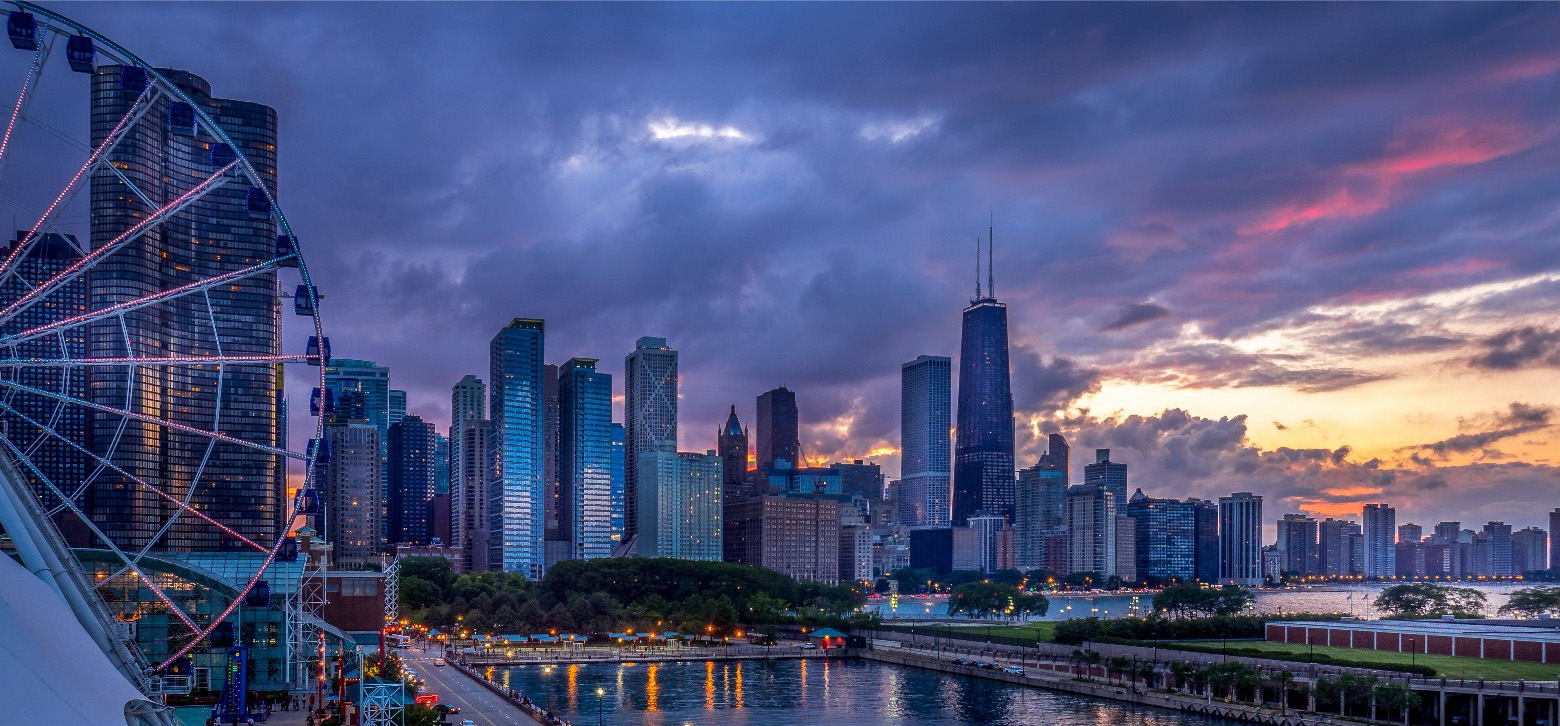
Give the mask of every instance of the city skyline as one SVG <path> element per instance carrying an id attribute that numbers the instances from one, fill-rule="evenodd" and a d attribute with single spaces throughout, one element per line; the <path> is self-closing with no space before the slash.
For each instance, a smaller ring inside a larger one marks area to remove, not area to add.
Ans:
<path id="1" fill-rule="evenodd" d="M 915 60 L 889 53 L 868 27 L 883 10 L 848 8 L 839 22 L 883 59 L 889 90 L 851 103 L 854 74 L 807 96 L 792 84 L 819 69 L 798 59 L 792 78 L 762 77 L 746 106 L 725 93 L 751 64 L 712 74 L 706 95 L 665 83 L 614 101 L 618 75 L 636 60 L 659 58 L 685 79 L 711 58 L 742 59 L 741 42 L 761 32 L 755 15 L 670 7 L 591 17 L 583 48 L 616 41 L 634 23 L 661 29 L 606 63 L 526 37 L 580 74 L 569 107 L 520 115 L 523 127 L 547 132 L 545 149 L 516 142 L 498 156 L 543 168 L 501 188 L 539 187 L 540 201 L 519 200 L 519 217 L 496 219 L 491 190 L 448 178 L 449 158 L 400 160 L 416 185 L 383 187 L 365 206 L 299 193 L 302 178 L 334 179 L 300 151 L 335 137 L 352 170 L 387 161 L 383 141 L 416 138 L 440 123 L 484 131 L 479 117 L 510 102 L 478 90 L 469 104 L 395 130 L 404 135 L 340 142 L 337 108 L 362 98 L 321 94 L 342 70 L 287 61 L 288 43 L 255 45 L 251 66 L 211 68 L 196 61 L 209 48 L 199 32 L 159 40 L 153 27 L 241 22 L 276 37 L 393 38 L 420 49 L 404 33 L 416 12 L 392 6 L 378 19 L 345 8 L 291 9 L 268 17 L 254 9 L 191 5 L 178 14 L 89 5 L 76 12 L 166 64 L 198 70 L 225 94 L 272 103 L 287 124 L 279 187 L 306 230 L 310 259 L 330 285 L 329 315 L 337 352 L 391 367 L 412 411 L 444 426 L 450 384 L 487 368 L 483 343 L 513 315 L 548 319 L 554 364 L 576 355 L 615 361 L 642 335 L 665 336 L 683 355 L 678 450 L 703 451 L 731 405 L 782 384 L 798 392 L 805 451 L 832 460 L 872 459 L 897 472 L 898 365 L 919 355 L 957 356 L 957 310 L 969 293 L 968 244 L 993 209 L 1012 340 L 1014 400 L 1020 419 L 1015 469 L 1033 465 L 1045 432 L 1060 431 L 1078 448 L 1111 448 L 1152 496 L 1209 498 L 1247 489 L 1265 496 L 1268 524 L 1287 511 L 1356 518 L 1365 502 L 1389 501 L 1402 521 L 1503 520 L 1518 527 L 1545 524 L 1530 505 L 1555 493 L 1554 369 L 1560 273 L 1544 250 L 1557 222 L 1541 210 L 1554 197 L 1557 145 L 1554 32 L 1560 19 L 1551 7 L 1425 7 L 1421 24 L 1397 24 L 1387 9 L 1336 6 L 1297 16 L 1281 8 L 1151 9 L 1134 18 L 1108 9 L 938 7 L 911 12 L 896 32 L 948 27 L 940 65 L 922 87 L 907 84 Z M 447 227 L 387 226 L 351 209 L 406 200 Z M 1186 33 L 1132 50 L 1157 25 L 1190 21 L 1219 18 L 1229 34 Z M 455 8 L 464 19 L 580 18 L 557 8 Z M 1302 40 L 1340 30 L 1383 37 L 1380 51 L 1351 44 L 1337 57 Z M 678 49 L 679 23 L 725 33 L 707 57 Z M 831 154 L 884 168 L 884 190 L 872 197 Z M 774 34 L 792 38 L 814 9 L 776 8 Z M 1189 159 L 1171 151 L 1212 127 L 1230 132 Z M 1024 29 L 1054 24 L 1054 41 L 1029 58 Z M 1067 80 L 1027 85 L 1013 69 L 1069 70 Z M 962 73 L 987 74 L 1009 85 L 961 88 Z M 1089 28 L 1100 28 L 1093 51 L 1113 64 L 1068 61 L 1088 50 Z M 1243 63 L 1272 74 L 1263 90 L 1232 68 Z M 772 181 L 815 177 L 823 198 Z M 1145 106 L 1160 94 L 1195 94 L 1196 104 Z M 508 178 L 472 154 L 474 179 Z M 625 212 L 651 217 L 643 232 L 618 225 Z M 1220 108 L 1250 133 L 1208 120 Z M 1118 128 L 1088 130 L 1112 113 L 1124 114 Z M 1046 143 L 1025 119 L 1069 141 Z M 390 103 L 426 102 L 418 90 Z M 387 312 L 405 325 L 374 325 Z"/>

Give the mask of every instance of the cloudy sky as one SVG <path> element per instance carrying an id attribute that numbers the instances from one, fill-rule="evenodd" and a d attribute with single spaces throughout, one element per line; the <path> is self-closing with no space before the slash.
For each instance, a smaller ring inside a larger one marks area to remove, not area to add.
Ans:
<path id="1" fill-rule="evenodd" d="M 281 197 L 327 299 L 323 311 L 338 354 L 386 363 L 417 414 L 447 423 L 449 387 L 466 372 L 486 376 L 488 340 L 512 316 L 546 318 L 548 360 L 599 357 L 621 385 L 622 359 L 640 335 L 665 336 L 682 353 L 681 446 L 705 450 L 731 402 L 750 421 L 756 394 L 781 383 L 798 392 L 809 456 L 873 459 L 897 473 L 899 364 L 921 354 L 957 355 L 960 312 L 974 291 L 974 242 L 994 216 L 997 295 L 1009 304 L 1022 464 L 1034 461 L 1034 432 L 1063 431 L 1078 452 L 1109 446 L 1132 467 L 1132 485 L 1163 496 L 1265 493 L 1269 519 L 1290 511 L 1357 516 L 1362 502 L 1384 500 L 1400 506 L 1399 521 L 1536 524 L 1560 497 L 1560 7 L 1553 4 L 908 4 L 806 5 L 210 4 L 71 4 L 66 11 L 151 60 L 204 74 L 218 95 L 268 102 L 281 114 Z"/>

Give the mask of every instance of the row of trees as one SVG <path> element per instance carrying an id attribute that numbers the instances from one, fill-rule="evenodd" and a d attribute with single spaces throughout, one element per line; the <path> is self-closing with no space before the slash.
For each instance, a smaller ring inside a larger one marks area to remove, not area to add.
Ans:
<path id="1" fill-rule="evenodd" d="M 526 633 L 555 631 L 592 634 L 625 630 L 694 632 L 720 636 L 738 629 L 740 625 L 761 626 L 793 623 L 837 626 L 870 625 L 872 618 L 855 612 L 865 601 L 865 594 L 850 587 L 801 582 L 764 568 L 737 564 L 651 558 L 633 558 L 567 561 L 554 566 L 539 583 L 512 573 L 481 573 L 455 576 L 448 560 L 441 558 L 406 558 L 400 566 L 401 606 L 415 622 L 433 627 L 468 629 L 477 632 Z"/>
<path id="2" fill-rule="evenodd" d="M 1307 686 L 1295 687 L 1296 674 L 1288 670 L 1263 670 L 1245 664 L 1232 662 L 1205 664 L 1182 661 L 1170 662 L 1163 672 L 1155 664 L 1122 656 L 1105 658 L 1095 650 L 1074 650 L 1071 656 L 1075 677 L 1082 679 L 1086 669 L 1103 666 L 1108 679 L 1125 683 L 1129 680 L 1143 680 L 1149 687 L 1218 697 L 1224 700 L 1254 703 L 1265 706 L 1274 701 L 1283 709 L 1288 709 L 1291 697 L 1312 695 Z M 1340 716 L 1389 717 L 1399 720 L 1420 704 L 1420 697 L 1404 684 L 1379 679 L 1374 676 L 1348 675 L 1319 678 L 1313 688 L 1317 709 L 1337 712 Z"/>

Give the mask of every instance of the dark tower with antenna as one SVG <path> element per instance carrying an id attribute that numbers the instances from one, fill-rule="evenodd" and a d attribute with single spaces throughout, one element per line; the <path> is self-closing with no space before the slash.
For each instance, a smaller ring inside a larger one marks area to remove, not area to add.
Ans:
<path id="1" fill-rule="evenodd" d="M 1008 351 L 1007 307 L 995 299 L 993 265 L 994 222 L 988 229 L 987 252 L 987 284 L 983 294 L 979 277 L 979 242 L 977 246 L 976 296 L 963 313 L 953 480 L 952 520 L 955 526 L 965 525 L 969 517 L 981 513 L 1002 515 L 1012 522 L 1014 511 L 1015 472 L 1014 463 L 1014 423 Z"/>

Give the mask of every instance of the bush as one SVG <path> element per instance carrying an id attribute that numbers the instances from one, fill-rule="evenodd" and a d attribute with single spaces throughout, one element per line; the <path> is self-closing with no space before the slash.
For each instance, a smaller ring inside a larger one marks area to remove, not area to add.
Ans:
<path id="1" fill-rule="evenodd" d="M 1203 618 L 1167 618 L 1157 615 L 1148 617 L 1104 620 L 1094 617 L 1069 620 L 1058 624 L 1054 638 L 1057 643 L 1074 644 L 1104 638 L 1118 638 L 1138 641 L 1161 640 L 1259 639 L 1265 637 L 1265 625 L 1269 622 L 1284 620 L 1330 620 L 1342 617 L 1334 614 L 1308 614 L 1304 615 L 1268 616 L 1218 616 Z"/>

